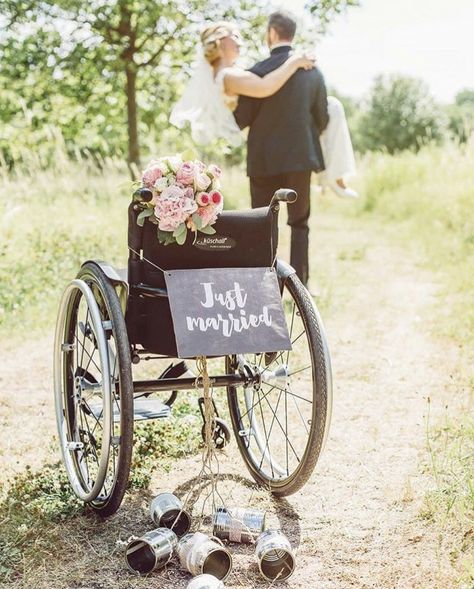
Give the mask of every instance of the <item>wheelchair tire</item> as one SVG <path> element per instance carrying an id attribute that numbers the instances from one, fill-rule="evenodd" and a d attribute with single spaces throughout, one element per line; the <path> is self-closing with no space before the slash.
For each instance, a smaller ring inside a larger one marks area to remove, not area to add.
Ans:
<path id="1" fill-rule="evenodd" d="M 86 262 L 82 267 L 75 280 L 67 288 L 61 305 L 55 344 L 55 372 L 56 408 L 59 435 L 68 476 L 77 495 L 104 517 L 115 513 L 122 502 L 128 483 L 133 447 L 133 385 L 130 350 L 123 313 L 116 291 L 98 265 Z M 76 346 L 72 349 L 68 349 L 71 343 Z"/>
<path id="2" fill-rule="evenodd" d="M 285 496 L 295 493 L 308 481 L 318 460 L 327 436 L 332 407 L 332 384 L 329 352 L 320 315 L 309 293 L 294 273 L 284 280 L 282 300 L 293 350 L 274 353 L 251 354 L 243 356 L 227 356 L 226 361 L 226 373 L 238 372 L 239 367 L 259 375 L 259 384 L 252 387 L 227 387 L 228 402 L 233 429 L 240 452 L 252 476 L 259 484 L 268 488 L 276 495 Z"/>

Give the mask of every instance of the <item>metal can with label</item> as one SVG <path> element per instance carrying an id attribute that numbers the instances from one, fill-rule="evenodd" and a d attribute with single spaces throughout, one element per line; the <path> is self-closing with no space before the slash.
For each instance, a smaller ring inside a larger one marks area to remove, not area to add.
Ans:
<path id="1" fill-rule="evenodd" d="M 258 537 L 265 529 L 265 512 L 259 510 L 233 507 L 231 508 L 218 508 L 214 515 L 213 530 L 214 535 L 222 540 L 241 543 L 254 543 Z"/>

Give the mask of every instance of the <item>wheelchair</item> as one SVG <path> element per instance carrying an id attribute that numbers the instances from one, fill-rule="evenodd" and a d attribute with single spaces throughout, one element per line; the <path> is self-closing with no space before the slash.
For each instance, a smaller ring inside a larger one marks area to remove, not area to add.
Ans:
<path id="1" fill-rule="evenodd" d="M 273 267 L 276 271 L 292 350 L 228 355 L 217 358 L 223 367 L 218 374 L 209 374 L 213 389 L 223 388 L 235 441 L 245 464 L 254 480 L 278 496 L 287 496 L 299 490 L 309 479 L 326 440 L 332 408 L 332 387 L 329 351 L 320 315 L 311 296 L 291 266 L 276 258 L 278 243 L 278 214 L 282 202 L 292 203 L 297 197 L 293 190 L 281 189 L 274 194 L 269 207 L 242 211 L 223 211 L 214 225 L 216 234 L 194 242 L 190 234 L 184 245 L 161 245 L 156 237 L 156 226 L 146 220 L 142 226 L 137 225 L 138 206 L 133 201 L 128 208 L 128 268 L 120 271 L 105 261 L 89 260 L 83 263 L 76 278 L 67 285 L 60 302 L 54 342 L 54 384 L 57 427 L 64 465 L 74 494 L 103 516 L 112 515 L 120 506 L 127 488 L 133 451 L 134 420 L 167 419 L 172 413 L 177 394 L 195 394 L 200 382 L 178 355 L 163 270 L 173 269 Z M 134 380 L 135 365 L 144 360 L 163 359 L 171 363 L 158 377 L 151 380 Z M 231 437 L 230 428 L 216 413 L 213 438 L 217 448 L 223 447 Z"/>

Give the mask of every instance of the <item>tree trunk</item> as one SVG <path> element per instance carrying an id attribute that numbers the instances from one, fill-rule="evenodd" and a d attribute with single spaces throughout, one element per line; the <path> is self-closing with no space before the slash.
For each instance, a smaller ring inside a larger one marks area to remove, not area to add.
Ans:
<path id="1" fill-rule="evenodd" d="M 128 148 L 128 163 L 133 177 L 133 169 L 134 165 L 140 167 L 140 158 L 138 136 L 137 111 L 136 94 L 136 82 L 137 72 L 134 64 L 128 63 L 126 66 L 126 85 L 127 107 Z"/>

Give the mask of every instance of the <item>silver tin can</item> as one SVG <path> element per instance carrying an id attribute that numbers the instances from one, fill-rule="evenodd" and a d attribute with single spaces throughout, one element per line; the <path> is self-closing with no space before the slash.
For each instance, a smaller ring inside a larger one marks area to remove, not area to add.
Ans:
<path id="1" fill-rule="evenodd" d="M 294 555 L 289 541 L 281 531 L 277 530 L 266 530 L 258 537 L 256 547 L 256 557 L 261 574 L 267 579 L 271 581 L 277 580 L 282 581 L 287 579 L 293 574 L 296 565 Z"/>
<path id="2" fill-rule="evenodd" d="M 125 557 L 129 569 L 136 573 L 144 575 L 149 573 L 156 569 L 164 567 L 171 559 L 178 542 L 176 534 L 172 531 L 166 528 L 159 528 L 146 533 L 142 537 L 131 540 L 127 546 Z"/>
<path id="3" fill-rule="evenodd" d="M 181 566 L 185 569 L 187 569 L 187 563 L 189 555 L 194 546 L 201 542 L 209 540 L 209 538 L 206 534 L 199 532 L 189 533 L 183 536 L 178 542 L 177 551 Z"/>
<path id="4" fill-rule="evenodd" d="M 161 493 L 153 499 L 150 505 L 150 515 L 156 525 L 160 527 L 165 527 L 173 530 L 179 538 L 188 532 L 191 526 L 191 517 L 189 513 L 183 509 L 183 505 L 180 499 L 173 494 L 169 493 Z"/>
<path id="5" fill-rule="evenodd" d="M 222 581 L 216 578 L 215 576 L 207 574 L 203 574 L 198 576 L 191 580 L 189 584 L 187 585 L 187 589 L 225 589 L 225 586 Z"/>
<path id="6" fill-rule="evenodd" d="M 232 557 L 229 551 L 221 544 L 216 540 L 212 539 L 200 532 L 195 534 L 189 534 L 181 539 L 178 548 L 178 552 L 181 564 L 194 576 L 205 574 L 212 575 L 220 580 L 226 579 L 232 569 Z"/>
<path id="7" fill-rule="evenodd" d="M 259 535 L 265 530 L 265 512 L 253 509 L 231 507 L 233 508 L 218 508 L 214 515 L 213 526 L 213 535 L 223 540 L 241 543 L 254 543 Z"/>

